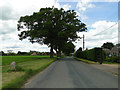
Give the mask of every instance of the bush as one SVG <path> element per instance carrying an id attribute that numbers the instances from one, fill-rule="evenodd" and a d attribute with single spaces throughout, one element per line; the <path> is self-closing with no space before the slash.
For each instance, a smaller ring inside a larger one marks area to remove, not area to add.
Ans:
<path id="1" fill-rule="evenodd" d="M 105 58 L 105 52 L 101 49 L 103 48 L 93 48 L 93 49 L 82 51 L 79 50 L 75 52 L 77 53 L 74 54 L 75 57 L 86 59 L 91 61 L 98 62 L 102 63 L 102 60 L 106 59 Z"/>
<path id="2" fill-rule="evenodd" d="M 113 56 L 115 57 L 110 57 L 106 58 L 105 62 L 106 61 L 107 62 L 116 63 L 120 63 L 120 56 Z"/>

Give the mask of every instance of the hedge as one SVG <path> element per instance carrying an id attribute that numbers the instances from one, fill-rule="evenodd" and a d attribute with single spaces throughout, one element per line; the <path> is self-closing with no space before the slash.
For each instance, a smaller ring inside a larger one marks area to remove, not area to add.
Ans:
<path id="1" fill-rule="evenodd" d="M 78 51 L 80 50 L 76 51 L 75 56 L 76 57 L 86 59 L 91 61 L 98 62 L 102 63 L 103 60 L 105 60 L 105 55 L 106 57 L 104 50 L 103 52 L 102 48 L 93 48 L 93 49 L 82 51 Z"/>
<path id="2" fill-rule="evenodd" d="M 120 63 L 120 56 L 112 56 L 114 57 L 110 57 L 106 58 L 105 62 L 116 63 Z"/>

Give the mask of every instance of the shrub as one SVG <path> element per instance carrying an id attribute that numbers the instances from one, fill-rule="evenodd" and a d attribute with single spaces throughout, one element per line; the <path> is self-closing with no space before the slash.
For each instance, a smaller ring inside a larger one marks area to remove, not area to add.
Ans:
<path id="1" fill-rule="evenodd" d="M 116 56 L 107 58 L 106 59 L 105 61 L 107 62 L 116 63 L 120 63 L 120 56 Z"/>
<path id="2" fill-rule="evenodd" d="M 76 52 L 74 56 L 80 58 L 86 59 L 96 62 L 100 62 L 101 64 L 103 59 L 104 61 L 105 57 L 105 52 L 101 49 L 103 48 L 93 48 L 93 49 L 82 51 L 78 51 L 80 50 L 76 51 Z"/>

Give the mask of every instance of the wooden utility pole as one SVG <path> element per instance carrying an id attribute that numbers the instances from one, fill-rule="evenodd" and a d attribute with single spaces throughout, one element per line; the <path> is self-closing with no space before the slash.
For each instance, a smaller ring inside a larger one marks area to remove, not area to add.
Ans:
<path id="1" fill-rule="evenodd" d="M 83 49 L 84 51 L 85 43 L 84 38 L 85 38 L 83 33 Z"/>

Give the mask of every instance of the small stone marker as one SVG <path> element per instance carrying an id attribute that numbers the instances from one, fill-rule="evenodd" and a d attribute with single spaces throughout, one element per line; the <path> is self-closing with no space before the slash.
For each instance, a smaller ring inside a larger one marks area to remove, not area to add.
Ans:
<path id="1" fill-rule="evenodd" d="M 11 62 L 10 67 L 12 70 L 16 70 L 16 62 L 12 61 L 14 62 Z"/>

